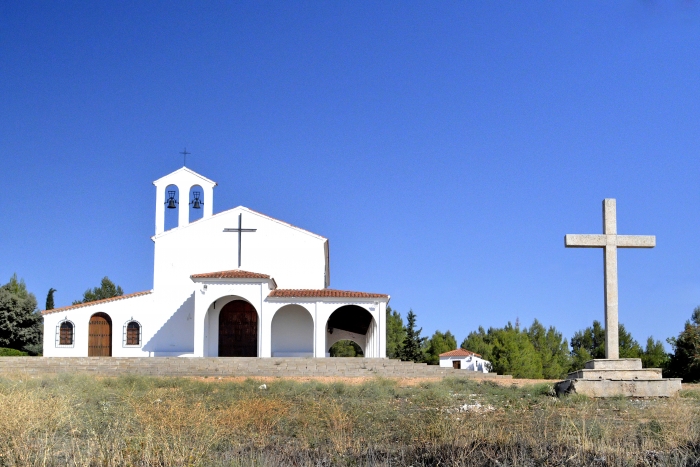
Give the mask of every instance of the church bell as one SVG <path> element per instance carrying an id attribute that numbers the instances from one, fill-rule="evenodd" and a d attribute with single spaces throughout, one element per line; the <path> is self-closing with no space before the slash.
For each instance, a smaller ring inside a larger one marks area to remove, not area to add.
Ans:
<path id="1" fill-rule="evenodd" d="M 191 204 L 193 209 L 200 209 L 203 203 L 200 199 L 200 192 L 194 190 L 193 194 L 193 198 L 191 202 L 189 203 Z"/>
<path id="2" fill-rule="evenodd" d="M 168 210 L 169 209 L 174 209 L 176 208 L 177 200 L 175 200 L 175 191 L 168 191 L 168 198 L 166 202 Z"/>

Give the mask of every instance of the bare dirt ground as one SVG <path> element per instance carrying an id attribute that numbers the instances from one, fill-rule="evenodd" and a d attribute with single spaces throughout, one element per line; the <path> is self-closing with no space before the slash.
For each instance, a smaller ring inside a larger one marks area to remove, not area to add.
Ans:
<path id="1" fill-rule="evenodd" d="M 219 382 L 242 382 L 250 379 L 264 383 L 270 383 L 284 380 L 298 382 L 318 382 L 327 384 L 338 382 L 351 385 L 359 385 L 376 379 L 372 377 L 193 377 L 190 379 L 201 381 L 214 383 Z M 512 386 L 519 387 L 530 385 L 546 383 L 553 384 L 560 380 L 526 379 L 496 379 L 474 378 L 475 381 L 490 381 L 500 385 L 508 387 Z M 442 380 L 442 377 L 422 377 L 420 378 L 387 378 L 398 382 L 399 386 L 416 386 L 424 382 L 432 382 Z"/>

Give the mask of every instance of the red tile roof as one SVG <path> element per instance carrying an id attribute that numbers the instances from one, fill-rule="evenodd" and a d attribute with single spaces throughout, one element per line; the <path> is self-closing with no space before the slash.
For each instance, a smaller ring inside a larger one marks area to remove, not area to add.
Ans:
<path id="1" fill-rule="evenodd" d="M 193 279 L 217 279 L 240 278 L 270 279 L 269 275 L 251 272 L 240 270 L 230 270 L 226 271 L 213 272 L 209 273 L 196 274 L 189 276 Z"/>
<path id="2" fill-rule="evenodd" d="M 388 298 L 388 295 L 384 294 L 369 293 L 363 292 L 346 291 L 331 289 L 277 289 L 270 292 L 269 297 L 287 297 L 291 298 L 314 297 L 352 298 Z"/>
<path id="3" fill-rule="evenodd" d="M 442 357 L 459 357 L 474 356 L 481 357 L 481 355 L 461 348 L 454 350 L 440 354 L 439 356 Z"/>
<path id="4" fill-rule="evenodd" d="M 152 291 L 141 291 L 143 292 L 138 292 L 109 298 L 90 302 L 84 303 L 58 308 L 47 310 L 41 312 L 42 315 L 63 311 L 71 309 L 75 309 L 85 307 L 102 304 L 110 302 L 122 300 L 147 295 L 152 293 Z"/>

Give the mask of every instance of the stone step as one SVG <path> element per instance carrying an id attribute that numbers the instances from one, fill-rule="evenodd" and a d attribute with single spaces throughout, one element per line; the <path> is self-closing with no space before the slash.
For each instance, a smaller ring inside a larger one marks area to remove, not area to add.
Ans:
<path id="1" fill-rule="evenodd" d="M 452 376 L 476 378 L 497 379 L 510 378 L 510 376 L 480 373 L 389 359 L 345 358 L 320 359 L 279 357 L 275 358 L 188 358 L 172 357 L 142 358 L 78 357 L 72 358 L 56 357 L 52 358 L 32 357 L 0 357 L 0 374 L 22 373 L 33 374 L 79 373 L 102 376 L 123 375 L 127 374 L 169 376 L 269 376 L 292 377 L 297 376 L 320 377 L 357 377 L 380 376 L 395 378 L 408 377 L 437 377 Z"/>

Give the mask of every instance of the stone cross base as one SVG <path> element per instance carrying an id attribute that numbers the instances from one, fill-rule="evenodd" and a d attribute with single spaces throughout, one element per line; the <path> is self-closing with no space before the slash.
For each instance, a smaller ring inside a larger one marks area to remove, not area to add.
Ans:
<path id="1" fill-rule="evenodd" d="M 583 369 L 568 374 L 567 379 L 556 384 L 555 389 L 558 395 L 570 393 L 584 394 L 590 397 L 612 397 L 616 396 L 635 397 L 671 397 L 677 394 L 681 388 L 681 379 L 673 378 L 662 378 L 662 369 L 643 369 L 641 359 L 628 358 L 630 359 L 597 359 L 586 362 Z"/>

